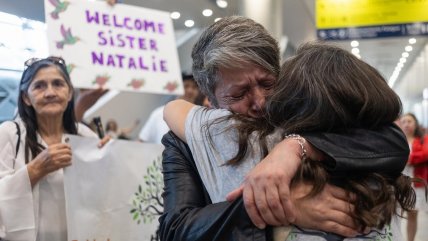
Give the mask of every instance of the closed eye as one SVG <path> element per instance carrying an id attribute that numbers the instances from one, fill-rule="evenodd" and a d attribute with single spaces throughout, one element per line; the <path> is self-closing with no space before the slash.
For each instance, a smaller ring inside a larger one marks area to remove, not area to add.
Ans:
<path id="1" fill-rule="evenodd" d="M 267 90 L 271 89 L 271 87 L 272 89 L 274 85 L 274 81 L 263 81 L 265 82 L 261 82 L 260 85 L 261 87 Z"/>

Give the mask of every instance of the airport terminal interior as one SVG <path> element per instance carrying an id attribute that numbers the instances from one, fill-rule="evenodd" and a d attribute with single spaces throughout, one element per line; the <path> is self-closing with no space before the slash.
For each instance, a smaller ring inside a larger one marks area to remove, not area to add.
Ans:
<path id="1" fill-rule="evenodd" d="M 109 8 L 117 8 L 123 5 L 139 7 L 160 11 L 168 15 L 173 27 L 173 48 L 179 63 L 177 73 L 192 74 L 192 61 L 191 54 L 193 46 L 206 28 L 222 18 L 234 15 L 242 15 L 262 24 L 279 43 L 281 61 L 293 56 L 299 45 L 309 41 L 320 40 L 336 44 L 377 69 L 401 99 L 403 114 L 411 112 L 416 116 L 423 130 L 428 131 L 428 73 L 428 0 L 398 0 L 386 1 L 364 0 L 193 0 L 119 0 L 117 4 L 109 5 L 102 0 L 80 0 L 78 2 L 104 4 Z M 31 58 L 43 58 L 51 55 L 51 49 L 48 18 L 53 15 L 44 9 L 53 2 L 60 3 L 67 0 L 0 0 L 0 123 L 15 118 L 17 113 L 18 86 L 24 69 L 24 62 Z M 113 120 L 127 139 L 135 141 L 141 140 L 140 132 L 149 119 L 152 111 L 177 97 L 180 93 L 175 91 L 174 83 L 163 88 L 171 91 L 135 91 L 139 86 L 145 84 L 135 79 L 133 91 L 112 88 L 87 109 L 81 120 L 89 124 L 95 117 L 101 117 L 102 125 L 108 126 L 107 120 Z M 414 241 L 428 241 L 428 210 L 419 212 L 416 237 Z M 157 51 L 156 42 L 141 42 L 139 48 L 152 48 L 146 51 Z M 162 61 L 158 60 L 159 65 L 150 67 L 162 72 Z M 402 221 L 402 235 L 406 237 L 406 221 Z M 76 88 L 76 96 L 83 93 L 85 88 L 81 86 Z M 163 33 L 162 27 L 156 31 Z M 425 165 L 428 169 L 428 156 Z M 2 231 L 0 222 L 0 241 Z M 76 0 L 71 0 L 71 6 Z M 145 68 L 141 62 L 140 68 Z M 176 58 L 172 55 L 167 58 Z M 63 56 L 66 61 L 68 56 Z"/>

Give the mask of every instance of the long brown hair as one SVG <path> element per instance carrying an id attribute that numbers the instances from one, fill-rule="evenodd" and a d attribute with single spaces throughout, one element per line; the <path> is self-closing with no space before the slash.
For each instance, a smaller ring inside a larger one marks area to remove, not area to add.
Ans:
<path id="1" fill-rule="evenodd" d="M 345 133 L 350 128 L 356 128 L 375 129 L 383 125 L 389 124 L 398 118 L 401 112 L 401 102 L 398 96 L 388 85 L 385 80 L 377 70 L 348 52 L 338 47 L 323 43 L 315 42 L 302 45 L 297 51 L 295 56 L 285 61 L 282 67 L 279 78 L 266 105 L 267 121 L 260 120 L 240 122 L 238 129 L 240 143 L 247 141 L 251 131 L 260 130 L 260 145 L 266 146 L 265 136 L 278 127 L 283 130 L 283 134 L 290 133 L 319 132 L 336 132 Z M 391 221 L 392 215 L 396 213 L 398 202 L 403 210 L 408 210 L 414 206 L 415 197 L 410 178 L 402 175 L 398 177 L 392 177 L 382 173 L 328 173 L 323 163 L 318 161 L 304 160 L 292 182 L 292 185 L 299 182 L 308 182 L 314 186 L 308 197 L 318 194 L 323 188 L 326 183 L 331 183 L 342 187 L 357 195 L 353 217 L 361 227 L 376 227 L 380 228 Z M 239 147 L 238 155 L 228 164 L 235 164 L 242 160 L 245 155 L 246 148 Z M 243 120 L 240 115 L 236 119 Z"/>

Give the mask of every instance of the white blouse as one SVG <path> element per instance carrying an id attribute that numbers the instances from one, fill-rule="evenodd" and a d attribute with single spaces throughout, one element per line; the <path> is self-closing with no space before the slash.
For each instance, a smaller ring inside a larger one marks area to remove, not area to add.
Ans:
<path id="1" fill-rule="evenodd" d="M 21 137 L 19 150 L 15 161 L 16 146 L 18 139 L 16 125 L 10 121 L 5 122 L 0 125 L 0 238 L 7 240 L 46 241 L 59 240 L 67 241 L 67 232 L 63 177 L 63 170 L 61 169 L 44 176 L 32 189 L 25 161 L 25 147 L 26 128 L 21 120 L 15 120 L 20 125 Z M 89 128 L 81 124 L 78 124 L 78 134 L 82 136 L 91 137 L 98 137 Z M 43 146 L 47 146 L 40 136 L 41 135 L 37 135 L 38 141 Z M 64 135 L 61 141 L 64 142 Z M 14 161 L 16 166 L 13 168 Z"/>

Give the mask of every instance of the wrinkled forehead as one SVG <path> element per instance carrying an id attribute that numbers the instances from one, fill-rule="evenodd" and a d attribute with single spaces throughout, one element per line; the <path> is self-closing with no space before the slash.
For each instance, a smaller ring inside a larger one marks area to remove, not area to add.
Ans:
<path id="1" fill-rule="evenodd" d="M 219 68 L 217 76 L 218 76 L 217 80 L 217 84 L 239 85 L 243 85 L 267 79 L 276 81 L 277 77 L 272 73 L 264 69 L 260 66 L 253 64 L 249 64 L 238 68 Z"/>

